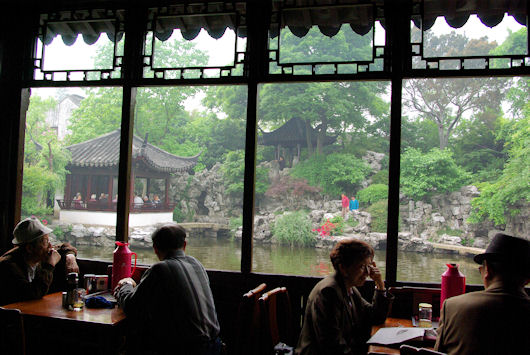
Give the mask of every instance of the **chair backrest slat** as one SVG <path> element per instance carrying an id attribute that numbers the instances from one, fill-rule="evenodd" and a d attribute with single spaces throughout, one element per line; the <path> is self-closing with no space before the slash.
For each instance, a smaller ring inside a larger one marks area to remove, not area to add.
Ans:
<path id="1" fill-rule="evenodd" d="M 236 355 L 254 354 L 259 347 L 260 328 L 261 324 L 260 315 L 260 308 L 258 302 L 258 300 L 262 295 L 266 288 L 266 284 L 263 283 L 243 295 L 239 306 L 236 324 L 236 339 L 234 348 L 232 353 Z"/>
<path id="2" fill-rule="evenodd" d="M 281 342 L 291 345 L 293 344 L 292 333 L 292 311 L 288 292 L 285 287 L 278 287 L 264 294 L 259 300 L 262 317 L 262 326 L 263 330 L 260 345 L 261 354 L 271 354 L 275 345 Z"/>

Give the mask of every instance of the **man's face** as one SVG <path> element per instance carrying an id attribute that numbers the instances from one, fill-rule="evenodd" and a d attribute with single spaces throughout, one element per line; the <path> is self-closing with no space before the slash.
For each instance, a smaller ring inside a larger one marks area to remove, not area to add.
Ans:
<path id="1" fill-rule="evenodd" d="M 29 247 L 28 251 L 32 259 L 41 261 L 46 260 L 48 254 L 52 247 L 49 241 L 49 235 L 47 234 L 39 238 L 38 242 Z"/>

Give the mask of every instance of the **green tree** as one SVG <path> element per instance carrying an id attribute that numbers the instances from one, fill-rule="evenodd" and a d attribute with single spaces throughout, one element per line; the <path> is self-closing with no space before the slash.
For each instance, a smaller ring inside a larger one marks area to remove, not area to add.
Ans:
<path id="1" fill-rule="evenodd" d="M 468 120 L 463 121 L 455 131 L 455 136 L 452 148 L 456 163 L 467 171 L 472 174 L 474 183 L 485 181 L 495 181 L 501 173 L 508 155 L 504 150 L 504 139 L 498 139 L 497 133 L 504 119 L 497 112 L 485 111 Z"/>
<path id="2" fill-rule="evenodd" d="M 438 130 L 439 148 L 443 150 L 447 147 L 455 129 L 467 116 L 488 110 L 499 111 L 502 95 L 507 81 L 494 78 L 468 78 L 464 79 L 409 79 L 404 87 L 404 94 L 403 101 L 406 108 L 412 112 L 417 113 L 422 120 L 429 120 L 435 123 Z M 426 56 L 441 55 L 449 56 L 458 55 L 473 55 L 478 53 L 483 55 L 497 46 L 495 42 L 488 42 L 486 37 L 479 39 L 468 39 L 464 36 L 453 33 L 437 36 L 425 36 Z"/>
<path id="3" fill-rule="evenodd" d="M 134 131 L 136 135 L 143 138 L 148 133 L 150 143 L 155 141 L 157 146 L 174 154 L 184 151 L 191 151 L 195 154 L 201 150 L 196 144 L 191 146 L 182 128 L 189 121 L 189 115 L 184 108 L 184 102 L 199 92 L 201 88 L 177 86 L 179 87 L 147 87 L 139 89 L 136 97 Z M 121 117 L 121 90 L 109 88 L 88 89 L 86 99 L 82 101 L 80 108 L 73 113 L 70 129 L 72 133 L 68 140 L 70 144 L 77 143 L 109 132 L 120 127 Z M 183 64 L 196 66 L 205 65 L 208 61 L 208 56 L 203 52 L 195 48 L 195 43 L 184 40 L 165 41 L 157 46 L 155 60 L 157 67 L 175 67 Z M 104 62 L 112 53 L 110 49 L 111 43 L 99 48 L 95 63 Z M 188 148 L 181 148 L 185 144 Z"/>
<path id="4" fill-rule="evenodd" d="M 307 180 L 310 185 L 320 187 L 323 192 L 331 196 L 340 196 L 341 193 L 350 193 L 359 189 L 361 185 L 371 171 L 371 168 L 363 161 L 352 155 L 336 153 L 325 155 L 316 155 L 306 160 L 301 162 L 292 170 L 291 175 L 297 178 L 302 178 Z"/>
<path id="5" fill-rule="evenodd" d="M 244 188 L 244 171 L 245 167 L 244 160 L 244 150 L 237 150 L 235 151 L 231 151 L 227 153 L 224 162 L 222 166 L 222 170 L 224 177 L 225 188 L 227 193 L 238 197 L 242 197 Z M 268 169 L 261 167 L 256 167 L 255 175 L 255 192 L 258 198 L 263 197 L 269 185 L 268 180 Z"/>
<path id="6" fill-rule="evenodd" d="M 357 194 L 357 198 L 359 202 L 365 204 L 370 205 L 378 201 L 382 200 L 386 200 L 388 197 L 388 185 L 378 184 L 372 184 L 366 188 L 361 190 Z"/>
<path id="7" fill-rule="evenodd" d="M 22 205 L 22 214 L 25 215 L 49 213 L 52 206 L 56 190 L 63 185 L 66 172 L 65 167 L 69 160 L 69 155 L 57 138 L 57 133 L 46 121 L 46 114 L 56 106 L 56 102 L 53 98 L 43 99 L 36 95 L 32 95 L 26 116 L 26 126 Z"/>
<path id="8" fill-rule="evenodd" d="M 442 150 L 435 148 L 425 154 L 418 150 L 413 148 L 408 148 L 401 157 L 401 191 L 407 196 L 415 200 L 422 200 L 433 195 L 454 191 L 464 185 L 469 179 L 469 174 L 456 165 L 452 153 L 448 150 Z"/>
<path id="9" fill-rule="evenodd" d="M 508 134 L 505 145 L 508 149 L 509 159 L 500 178 L 494 183 L 487 182 L 478 186 L 482 195 L 472 200 L 473 211 L 469 219 L 470 223 L 476 223 L 486 219 L 493 221 L 497 225 L 501 225 L 505 223 L 507 214 L 516 215 L 520 213 L 520 207 L 526 205 L 530 200 L 530 111 L 530 104 L 527 103 L 525 110 L 526 117 L 518 121 L 506 122 L 502 132 Z"/>
<path id="10" fill-rule="evenodd" d="M 306 146 L 309 157 L 314 152 L 323 153 L 325 134 L 339 135 L 345 132 L 365 132 L 368 125 L 368 116 L 376 122 L 385 121 L 385 117 L 388 113 L 388 105 L 379 97 L 386 91 L 388 84 L 384 82 L 339 82 L 323 83 L 266 84 L 260 87 L 259 94 L 258 114 L 260 129 L 267 130 L 277 128 L 292 118 L 297 117 L 306 122 Z M 313 28 L 302 38 L 295 37 L 290 31 L 282 31 L 280 36 L 281 56 L 280 61 L 290 63 L 307 61 L 308 56 L 311 60 L 328 61 L 361 60 L 372 59 L 371 35 L 359 36 L 345 25 L 342 30 L 332 39 L 321 34 L 317 28 Z M 246 114 L 246 106 L 242 99 L 246 87 L 233 87 L 231 91 L 220 92 L 221 88 L 215 88 L 207 92 L 206 104 L 217 107 L 231 118 L 244 118 Z M 310 129 L 316 129 L 318 133 L 316 148 L 314 148 L 309 135 Z M 375 131 L 375 124 L 370 125 Z"/>
<path id="11" fill-rule="evenodd" d="M 65 143 L 68 145 L 76 144 L 91 139 L 120 128 L 121 124 L 122 94 L 121 89 L 109 88 L 91 88 L 85 90 L 85 98 L 80 102 L 80 106 L 72 112 L 68 128 L 70 132 L 65 138 Z"/>

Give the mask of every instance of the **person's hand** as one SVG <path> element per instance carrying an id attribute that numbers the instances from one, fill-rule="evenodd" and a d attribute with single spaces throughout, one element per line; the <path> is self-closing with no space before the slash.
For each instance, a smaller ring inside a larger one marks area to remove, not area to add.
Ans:
<path id="1" fill-rule="evenodd" d="M 373 261 L 370 267 L 370 271 L 369 275 L 372 280 L 373 280 L 375 284 L 377 289 L 383 290 L 386 288 L 385 287 L 380 270 L 376 267 L 376 263 L 374 262 Z"/>
<path id="2" fill-rule="evenodd" d="M 67 274 L 73 272 L 79 273 L 79 269 L 78 265 L 76 261 L 76 258 L 74 254 L 67 254 L 65 257 L 65 264 L 66 272 Z"/>
<path id="3" fill-rule="evenodd" d="M 55 249 L 51 248 L 48 252 L 45 262 L 51 265 L 52 266 L 54 266 L 60 261 L 61 257 L 60 255 Z"/>
<path id="4" fill-rule="evenodd" d="M 136 287 L 136 283 L 132 278 L 128 277 L 128 278 L 121 279 L 118 283 L 113 292 L 115 294 L 120 290 L 123 285 L 128 284 L 133 285 L 131 286 Z"/>

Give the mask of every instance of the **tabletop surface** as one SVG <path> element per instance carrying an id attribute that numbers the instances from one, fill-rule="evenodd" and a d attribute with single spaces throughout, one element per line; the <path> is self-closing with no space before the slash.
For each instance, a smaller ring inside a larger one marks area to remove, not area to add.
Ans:
<path id="1" fill-rule="evenodd" d="M 110 309 L 102 309 L 88 308 L 84 307 L 82 311 L 71 311 L 62 307 L 62 293 L 58 292 L 47 295 L 40 299 L 13 303 L 2 307 L 10 309 L 19 309 L 23 315 L 45 317 L 68 320 L 112 326 L 116 325 L 120 322 L 125 319 L 125 315 L 122 309 L 117 307 Z"/>
<path id="2" fill-rule="evenodd" d="M 374 335 L 380 328 L 387 327 L 413 327 L 412 319 L 392 318 L 388 317 L 383 325 L 377 325 L 372 327 L 372 331 L 371 335 Z M 376 354 L 400 354 L 399 348 L 394 348 L 385 346 L 373 345 L 369 345 L 369 353 Z"/>

